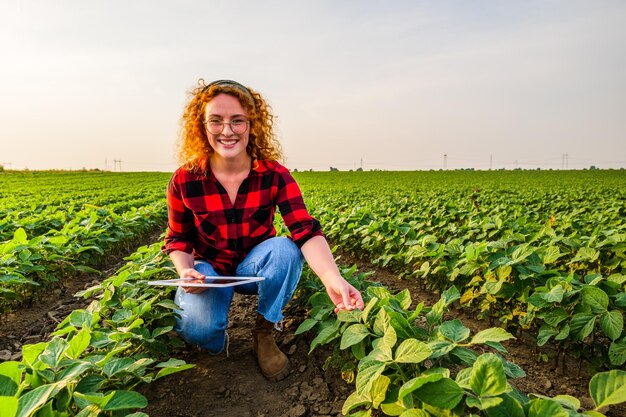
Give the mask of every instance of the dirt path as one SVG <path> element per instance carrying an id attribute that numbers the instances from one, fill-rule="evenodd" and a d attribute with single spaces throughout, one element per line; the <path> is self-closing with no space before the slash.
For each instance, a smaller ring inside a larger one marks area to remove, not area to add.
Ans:
<path id="1" fill-rule="evenodd" d="M 311 337 L 306 335 L 295 337 L 293 333 L 304 318 L 302 312 L 291 307 L 286 314 L 285 331 L 278 336 L 278 343 L 290 359 L 291 372 L 287 378 L 277 383 L 269 382 L 261 375 L 251 351 L 250 332 L 255 314 L 256 297 L 236 295 L 231 309 L 229 333 L 230 337 L 229 354 L 211 356 L 190 346 L 174 355 L 197 366 L 192 369 L 139 388 L 150 402 L 145 412 L 154 417 L 229 416 L 267 417 L 272 416 L 298 417 L 307 416 L 341 416 L 341 406 L 354 387 L 342 382 L 337 369 L 323 369 L 328 352 L 319 348 L 309 356 L 308 348 Z M 73 310 L 87 306 L 87 301 L 73 297 L 74 293 L 94 284 L 96 277 L 84 275 L 65 282 L 63 287 L 52 290 L 48 295 L 2 318 L 0 322 L 0 360 L 19 359 L 21 345 L 47 340 L 57 323 Z M 588 377 L 583 366 L 578 376 L 579 362 L 568 362 L 565 373 L 549 364 L 538 362 L 534 340 L 514 340 L 505 344 L 510 353 L 509 359 L 521 366 L 527 373 L 527 377 L 513 381 L 514 385 L 523 391 L 552 396 L 559 394 L 573 395 L 581 399 L 584 408 L 592 407 L 587 391 Z M 402 280 L 385 270 L 343 254 L 340 263 L 348 265 L 356 263 L 361 271 L 375 271 L 369 279 L 382 283 L 394 292 L 407 288 L 411 291 L 415 303 L 422 301 L 430 305 L 437 301 L 438 295 L 416 289 L 412 282 Z M 463 312 L 451 311 L 449 317 L 459 317 L 473 332 L 489 327 L 488 323 L 473 319 Z M 606 415 L 613 417 L 626 415 L 626 406 L 611 409 Z M 121 253 L 115 263 L 110 265 L 108 271 L 112 273 L 123 264 Z M 157 235 L 142 243 L 159 240 Z M 550 355 L 550 347 L 542 349 Z"/>
<path id="2" fill-rule="evenodd" d="M 313 416 L 341 416 L 341 406 L 350 393 L 349 387 L 338 378 L 335 370 L 326 372 L 321 368 L 327 355 L 321 351 L 308 355 L 308 341 L 306 337 L 296 337 L 292 334 L 301 320 L 294 320 L 293 311 L 287 314 L 284 331 L 277 336 L 277 342 L 283 351 L 289 355 L 291 373 L 283 380 L 276 383 L 270 382 L 261 375 L 256 360 L 251 353 L 251 331 L 255 315 L 257 297 L 236 294 L 231 308 L 229 334 L 229 354 L 211 355 L 193 348 L 181 353 L 184 360 L 197 365 L 193 369 L 155 382 L 139 390 L 148 398 L 149 405 L 145 412 L 154 417 L 228 416 L 239 417 L 283 416 L 290 417 Z"/>

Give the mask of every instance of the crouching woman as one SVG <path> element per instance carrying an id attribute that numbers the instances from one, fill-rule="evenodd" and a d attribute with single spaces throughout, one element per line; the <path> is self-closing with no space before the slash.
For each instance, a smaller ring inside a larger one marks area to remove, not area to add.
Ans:
<path id="1" fill-rule="evenodd" d="M 222 352 L 227 345 L 228 314 L 234 292 L 258 295 L 258 312 L 252 334 L 252 346 L 262 373 L 268 379 L 276 381 L 288 375 L 288 359 L 275 343 L 272 330 L 283 318 L 283 309 L 292 297 L 301 274 L 304 258 L 324 285 L 337 310 L 363 308 L 361 294 L 340 275 L 318 221 L 307 212 L 299 187 L 287 169 L 278 162 L 282 156 L 273 129 L 273 116 L 268 105 L 258 92 L 232 80 L 219 80 L 206 84 L 201 79 L 197 87 L 192 90 L 182 118 L 178 157 L 182 165 L 173 175 L 167 188 L 168 228 L 163 249 L 170 257 L 180 277 L 202 279 L 208 276 L 257 276 L 266 278 L 261 281 L 225 288 L 179 287 L 175 300 L 180 309 L 176 329 L 184 339 L 214 354 Z M 277 207 L 290 233 L 290 237 L 277 237 L 273 222 Z"/>

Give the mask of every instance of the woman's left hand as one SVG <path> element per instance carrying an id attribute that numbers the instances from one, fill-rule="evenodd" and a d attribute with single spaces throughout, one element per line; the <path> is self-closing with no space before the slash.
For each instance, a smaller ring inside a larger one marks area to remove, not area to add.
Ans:
<path id="1" fill-rule="evenodd" d="M 327 285 L 326 286 L 326 290 L 328 294 L 335 306 L 334 312 L 336 313 L 341 310 L 352 310 L 355 308 L 363 310 L 364 306 L 364 303 L 360 292 L 350 284 L 343 278 L 339 277 Z"/>

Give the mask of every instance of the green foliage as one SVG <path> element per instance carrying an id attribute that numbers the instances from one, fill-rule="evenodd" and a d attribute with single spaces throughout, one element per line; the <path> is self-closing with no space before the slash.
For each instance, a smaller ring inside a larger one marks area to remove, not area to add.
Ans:
<path id="1" fill-rule="evenodd" d="M 624 363 L 623 344 L 626 337 L 623 324 L 626 307 L 626 215 L 626 177 L 622 171 L 588 172 L 405 172 L 383 173 L 298 173 L 297 178 L 306 196 L 309 208 L 324 226 L 325 234 L 347 251 L 397 272 L 402 277 L 415 280 L 416 285 L 442 291 L 452 285 L 459 289 L 461 306 L 476 311 L 478 317 L 496 319 L 510 328 L 528 329 L 537 336 L 538 345 L 555 342 L 559 351 L 571 347 L 592 358 L 602 355 L 601 364 L 617 367 Z M 436 321 L 440 306 L 434 306 L 427 320 Z"/>
<path id="2" fill-rule="evenodd" d="M 459 292 L 452 288 L 446 291 L 433 307 L 424 307 L 422 303 L 411 309 L 412 302 L 407 290 L 394 295 L 381 286 L 369 287 L 357 276 L 351 275 L 350 280 L 362 289 L 366 306 L 362 311 L 341 312 L 336 316 L 321 312 L 332 310 L 332 303 L 320 292 L 307 295 L 312 307 L 311 317 L 304 321 L 297 332 L 313 331 L 317 334 L 311 345 L 311 350 L 322 344 L 334 345 L 333 363 L 338 363 L 344 369 L 356 369 L 355 390 L 345 401 L 341 412 L 350 416 L 362 416 L 377 413 L 395 416 L 468 416 L 505 417 L 600 416 L 600 408 L 626 401 L 626 372 L 616 370 L 595 375 L 590 384 L 590 393 L 597 407 L 580 413 L 580 400 L 566 396 L 529 398 L 512 387 L 506 379 L 525 376 L 523 370 L 509 362 L 497 353 L 478 353 L 471 349 L 505 351 L 500 342 L 514 338 L 502 328 L 489 328 L 474 334 L 457 319 L 444 321 L 446 308 Z"/>
<path id="3" fill-rule="evenodd" d="M 98 296 L 87 309 L 74 311 L 59 324 L 51 340 L 32 345 L 23 345 L 21 362 L 11 361 L 0 364 L 0 403 L 3 417 L 24 417 L 33 415 L 76 416 L 108 416 L 131 415 L 132 411 L 147 406 L 146 398 L 131 389 L 142 383 L 147 383 L 194 366 L 169 357 L 170 349 L 182 343 L 171 333 L 175 320 L 175 306 L 169 298 L 170 290 L 146 286 L 145 280 L 172 277 L 173 271 L 170 261 L 160 250 L 160 242 L 148 247 L 143 247 L 128 258 L 129 263 L 101 284 L 81 292 L 84 297 Z M 133 412 L 134 417 L 146 414 Z"/>
<path id="4" fill-rule="evenodd" d="M 164 194 L 167 178 L 167 174 L 45 173 L 25 173 L 13 172 L 0 177 L 0 276 L 0 313 L 26 300 L 31 299 L 34 294 L 72 274 L 81 273 L 98 273 L 96 268 L 108 253 L 137 239 L 137 235 L 145 234 L 164 224 L 166 213 Z"/>

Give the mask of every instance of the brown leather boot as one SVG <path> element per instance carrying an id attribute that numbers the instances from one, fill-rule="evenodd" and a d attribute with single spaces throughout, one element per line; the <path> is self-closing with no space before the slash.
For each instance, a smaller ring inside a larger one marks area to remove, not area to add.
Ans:
<path id="1" fill-rule="evenodd" d="M 285 378 L 289 374 L 288 360 L 287 356 L 281 351 L 276 344 L 272 333 L 274 328 L 274 324 L 266 320 L 262 315 L 258 314 L 256 320 L 255 327 L 252 331 L 253 347 L 253 353 L 257 358 L 259 366 L 263 375 L 271 381 L 276 382 Z"/>

